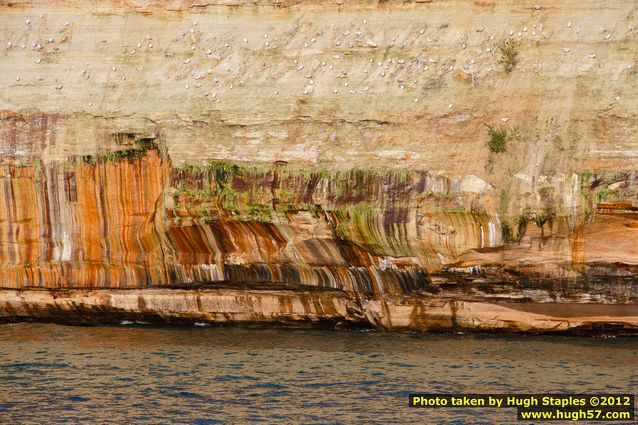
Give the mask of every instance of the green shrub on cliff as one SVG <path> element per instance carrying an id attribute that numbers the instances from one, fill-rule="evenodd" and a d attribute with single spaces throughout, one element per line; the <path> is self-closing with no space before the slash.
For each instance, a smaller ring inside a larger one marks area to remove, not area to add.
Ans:
<path id="1" fill-rule="evenodd" d="M 514 223 L 517 227 L 517 234 L 516 238 L 520 241 L 521 237 L 525 232 L 526 227 L 529 220 L 529 209 L 527 206 L 523 211 L 519 212 L 519 213 L 514 219 Z"/>
<path id="2" fill-rule="evenodd" d="M 248 206 L 248 215 L 247 219 L 250 221 L 256 221 L 262 223 L 272 223 L 272 209 L 268 205 L 255 203 L 249 203 Z"/>
<path id="3" fill-rule="evenodd" d="M 488 142 L 488 147 L 492 152 L 497 153 L 505 152 L 506 148 L 506 143 L 508 136 L 507 128 L 501 127 L 497 129 L 487 124 L 485 124 L 488 130 L 489 139 Z"/>
<path id="4" fill-rule="evenodd" d="M 608 199 L 609 195 L 609 191 L 607 188 L 604 188 L 600 189 L 595 192 L 598 203 L 600 203 L 604 202 Z"/>
<path id="5" fill-rule="evenodd" d="M 512 39 L 509 39 L 501 43 L 499 47 L 500 54 L 500 58 L 498 62 L 503 65 L 505 73 L 509 73 L 513 69 L 516 64 L 517 58 L 519 53 L 518 48 L 516 41 Z"/>
<path id="6" fill-rule="evenodd" d="M 502 233 L 502 238 L 505 243 L 511 242 L 513 239 L 513 233 L 512 229 L 509 224 L 505 223 L 502 223 L 501 229 Z"/>
<path id="7" fill-rule="evenodd" d="M 536 225 L 539 227 L 543 228 L 544 224 L 549 220 L 549 217 L 547 215 L 540 213 L 538 213 L 534 215 L 533 219 Z"/>
<path id="8" fill-rule="evenodd" d="M 547 215 L 542 213 L 537 213 L 533 218 L 534 221 L 537 226 L 541 228 L 541 237 L 540 235 L 541 241 L 540 246 L 542 246 L 545 238 L 544 235 L 544 230 L 545 232 L 544 226 L 550 219 L 551 218 Z"/>
<path id="9" fill-rule="evenodd" d="M 155 150 L 159 153 L 159 149 L 157 143 L 152 139 L 142 139 L 135 142 L 135 147 L 130 149 L 114 151 L 106 154 L 99 155 L 97 159 L 101 164 L 110 161 L 119 161 L 126 160 L 133 161 L 140 160 L 146 156 L 148 151 Z M 90 157 L 91 161 L 84 160 L 91 165 L 94 163 L 94 159 Z"/>

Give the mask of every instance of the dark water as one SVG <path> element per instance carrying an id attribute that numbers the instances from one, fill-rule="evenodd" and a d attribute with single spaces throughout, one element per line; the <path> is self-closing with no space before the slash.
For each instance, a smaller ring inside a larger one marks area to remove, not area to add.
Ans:
<path id="1" fill-rule="evenodd" d="M 0 325 L 0 423 L 40 424 L 57 423 L 178 423 L 201 424 L 232 423 L 318 424 L 403 423 L 516 423 L 514 409 L 486 410 L 467 409 L 427 411 L 407 408 L 407 394 L 414 391 L 491 393 L 512 392 L 635 392 L 638 387 L 638 339 L 598 339 L 555 337 L 461 335 L 424 335 L 326 331 L 258 330 L 235 328 L 160 328 L 140 326 L 102 327 L 69 327 L 39 324 Z"/>

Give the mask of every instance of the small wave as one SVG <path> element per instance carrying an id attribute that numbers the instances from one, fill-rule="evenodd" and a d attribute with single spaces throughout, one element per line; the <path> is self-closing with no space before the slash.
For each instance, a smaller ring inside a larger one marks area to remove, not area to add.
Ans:
<path id="1" fill-rule="evenodd" d="M 149 322 L 141 321 L 136 321 L 122 320 L 120 323 L 120 325 L 132 325 L 136 324 L 141 325 L 147 325 L 151 324 Z"/>
<path id="2" fill-rule="evenodd" d="M 71 396 L 66 397 L 66 400 L 70 401 L 81 402 L 89 401 L 90 399 L 86 397 L 75 395 Z"/>
<path id="3" fill-rule="evenodd" d="M 195 321 L 194 326 L 199 327 L 204 327 L 211 326 L 210 324 L 202 322 L 196 322 Z"/>
<path id="4" fill-rule="evenodd" d="M 595 336 L 594 337 L 594 338 L 605 339 L 615 339 L 616 337 L 615 335 L 601 334 L 603 335 Z"/>

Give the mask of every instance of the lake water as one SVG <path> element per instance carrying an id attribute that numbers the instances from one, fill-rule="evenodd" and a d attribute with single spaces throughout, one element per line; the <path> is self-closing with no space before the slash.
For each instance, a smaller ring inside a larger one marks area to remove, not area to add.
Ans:
<path id="1" fill-rule="evenodd" d="M 525 393 L 554 392 L 616 392 L 635 393 L 638 386 L 638 339 L 622 338 L 600 339 L 562 337 L 402 334 L 371 332 L 197 327 L 183 328 L 134 325 L 114 327 L 70 327 L 48 324 L 0 324 L 0 424 L 99 423 L 177 423 L 200 424 L 233 423 L 313 424 L 468 423 L 516 423 L 515 409 L 464 409 L 428 410 L 407 408 L 409 392 Z"/>

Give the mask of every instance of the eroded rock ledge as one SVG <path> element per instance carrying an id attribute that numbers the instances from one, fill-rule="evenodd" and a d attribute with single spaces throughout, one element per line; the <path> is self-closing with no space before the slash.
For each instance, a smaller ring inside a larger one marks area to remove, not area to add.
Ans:
<path id="1" fill-rule="evenodd" d="M 473 299 L 415 294 L 377 299 L 363 299 L 345 291 L 311 288 L 257 288 L 254 284 L 241 287 L 234 285 L 220 285 L 214 288 L 121 290 L 0 290 L 0 322 L 15 321 L 50 321 L 68 324 L 95 324 L 124 322 L 184 324 L 238 324 L 258 326 L 315 327 L 349 329 L 367 328 L 404 331 L 469 332 L 509 332 L 602 335 L 638 335 L 638 309 L 637 305 L 590 305 L 584 310 L 582 304 L 566 304 L 552 305 L 527 302 L 500 304 Z"/>

